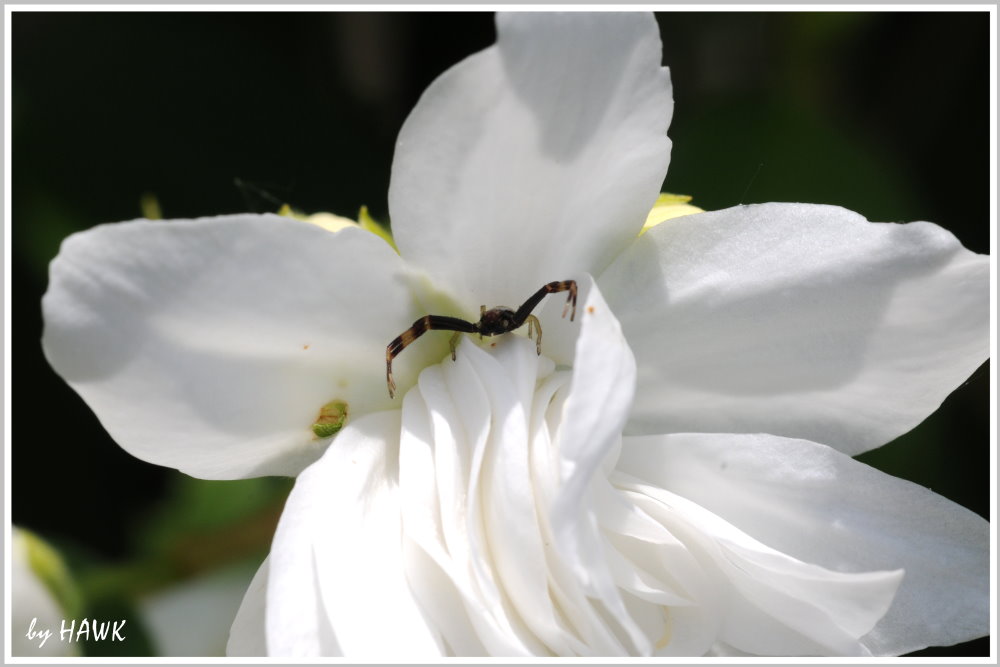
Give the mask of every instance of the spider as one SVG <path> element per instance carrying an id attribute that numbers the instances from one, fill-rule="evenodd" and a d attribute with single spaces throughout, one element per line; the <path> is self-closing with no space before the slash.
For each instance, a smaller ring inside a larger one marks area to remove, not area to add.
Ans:
<path id="1" fill-rule="evenodd" d="M 386 377 L 390 398 L 394 398 L 396 386 L 392 374 L 392 360 L 408 345 L 429 330 L 449 330 L 455 332 L 451 338 L 450 345 L 452 361 L 456 359 L 456 344 L 461 333 L 475 333 L 481 336 L 492 336 L 506 333 L 516 330 L 527 322 L 529 339 L 534 329 L 536 333 L 536 352 L 540 355 L 542 332 L 539 321 L 531 312 L 544 296 L 550 293 L 569 291 L 562 315 L 563 318 L 572 303 L 571 322 L 574 318 L 577 298 L 577 283 L 573 280 L 552 282 L 544 285 L 515 311 L 502 306 L 495 307 L 488 310 L 482 304 L 480 321 L 474 323 L 448 316 L 427 315 L 414 322 L 412 326 L 391 342 L 386 348 Z"/>

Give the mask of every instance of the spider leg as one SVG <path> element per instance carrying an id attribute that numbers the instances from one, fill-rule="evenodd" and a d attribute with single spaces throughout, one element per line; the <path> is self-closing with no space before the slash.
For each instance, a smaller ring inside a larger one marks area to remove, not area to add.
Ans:
<path id="1" fill-rule="evenodd" d="M 577 286 L 575 281 L 563 281 L 569 284 L 567 288 L 570 293 L 569 294 L 562 313 L 562 317 L 565 318 L 567 310 L 572 302 L 572 311 L 570 317 L 570 321 L 574 321 L 577 299 Z"/>
<path id="2" fill-rule="evenodd" d="M 528 332 L 528 337 L 531 338 L 533 328 L 536 333 L 536 353 L 540 356 L 541 347 L 542 331 L 539 320 L 536 316 L 530 314 L 527 316 Z"/>
<path id="3" fill-rule="evenodd" d="M 449 342 L 449 346 L 451 353 L 451 357 L 454 362 L 456 359 L 456 351 L 459 340 L 462 332 L 456 331 L 451 337 Z"/>
<path id="4" fill-rule="evenodd" d="M 474 333 L 478 330 L 475 324 L 457 318 L 433 315 L 427 315 L 414 322 L 412 326 L 397 337 L 386 347 L 386 379 L 390 398 L 394 398 L 396 386 L 392 373 L 392 361 L 403 349 L 429 330 L 448 330 L 455 331 L 456 335 L 461 332 Z M 452 357 L 455 358 L 455 349 L 453 344 L 452 349 Z"/>
<path id="5" fill-rule="evenodd" d="M 575 316 L 577 296 L 577 283 L 573 280 L 551 282 L 544 285 L 523 304 L 516 312 L 513 319 L 515 329 L 522 326 L 529 315 L 546 294 L 568 291 L 569 292 L 562 316 L 565 317 L 567 309 L 572 305 L 571 322 Z"/>

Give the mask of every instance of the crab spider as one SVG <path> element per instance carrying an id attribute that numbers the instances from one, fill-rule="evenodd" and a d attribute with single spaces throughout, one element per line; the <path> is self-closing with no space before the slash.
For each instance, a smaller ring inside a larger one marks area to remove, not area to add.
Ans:
<path id="1" fill-rule="evenodd" d="M 536 352 L 540 355 L 542 332 L 539 321 L 531 312 L 546 294 L 569 291 L 568 297 L 562 313 L 563 318 L 572 304 L 570 320 L 574 320 L 577 300 L 577 283 L 573 280 L 549 282 L 526 300 L 516 311 L 500 306 L 487 310 L 485 305 L 481 305 L 481 316 L 478 322 L 473 323 L 454 317 L 434 315 L 427 315 L 414 322 L 412 326 L 397 337 L 386 348 L 386 376 L 388 389 L 391 399 L 395 394 L 396 387 L 392 374 L 392 360 L 407 346 L 429 330 L 449 330 L 455 332 L 450 341 L 451 356 L 454 361 L 456 357 L 456 344 L 461 333 L 474 333 L 480 336 L 495 336 L 516 330 L 527 322 L 529 338 L 535 330 Z"/>

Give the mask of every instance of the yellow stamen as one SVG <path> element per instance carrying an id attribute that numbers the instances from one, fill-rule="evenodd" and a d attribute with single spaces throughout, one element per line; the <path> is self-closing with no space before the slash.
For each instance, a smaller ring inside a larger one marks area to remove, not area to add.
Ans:
<path id="1" fill-rule="evenodd" d="M 662 193 L 658 198 L 639 233 L 641 235 L 650 229 L 669 219 L 702 212 L 703 209 L 688 203 L 692 200 L 692 196 Z"/>

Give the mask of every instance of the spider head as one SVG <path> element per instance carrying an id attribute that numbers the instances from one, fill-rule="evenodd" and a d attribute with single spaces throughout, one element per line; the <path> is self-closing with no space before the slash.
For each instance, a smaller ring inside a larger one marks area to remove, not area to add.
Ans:
<path id="1" fill-rule="evenodd" d="M 504 307 L 496 307 L 489 310 L 484 311 L 478 324 L 479 334 L 490 336 L 502 334 L 511 331 L 517 327 L 515 320 L 515 311 Z"/>

